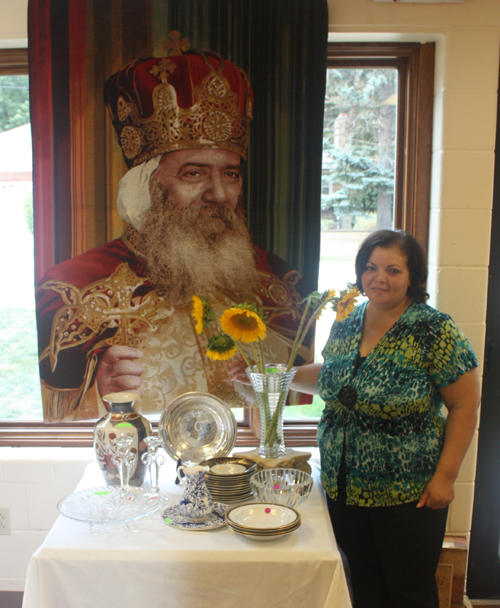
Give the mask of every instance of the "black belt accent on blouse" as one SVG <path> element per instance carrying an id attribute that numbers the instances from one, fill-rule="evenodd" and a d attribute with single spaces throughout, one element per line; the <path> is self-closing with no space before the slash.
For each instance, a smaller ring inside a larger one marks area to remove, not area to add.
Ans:
<path id="1" fill-rule="evenodd" d="M 352 406 L 356 403 L 357 399 L 357 392 L 355 388 L 349 385 L 344 385 L 339 391 L 337 397 L 342 405 L 347 406 Z M 367 357 L 363 357 L 362 358 L 358 350 L 353 372 L 353 377 L 356 375 L 361 365 Z"/>
<path id="2" fill-rule="evenodd" d="M 357 393 L 356 389 L 350 386 L 346 385 L 340 389 L 337 396 L 341 404 L 345 406 L 352 406 L 356 403 L 357 399 Z"/>

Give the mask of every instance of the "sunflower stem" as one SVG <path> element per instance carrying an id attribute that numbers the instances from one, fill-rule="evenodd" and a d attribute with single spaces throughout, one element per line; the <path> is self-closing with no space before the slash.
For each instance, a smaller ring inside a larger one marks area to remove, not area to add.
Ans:
<path id="1" fill-rule="evenodd" d="M 301 346 L 311 326 L 317 319 L 321 313 L 324 308 L 331 300 L 326 300 L 324 305 L 318 308 L 311 316 L 304 329 L 302 334 L 297 342 L 296 347 L 294 352 L 292 352 L 293 358 L 291 356 L 286 372 L 290 371 L 291 368 Z"/>
<path id="2" fill-rule="evenodd" d="M 254 358 L 256 362 L 257 368 L 259 372 L 264 374 L 265 372 L 264 361 L 259 358 L 256 350 L 253 343 L 251 343 L 251 347 Z"/>
<path id="3" fill-rule="evenodd" d="M 302 334 L 302 329 L 310 307 L 311 302 L 308 298 L 296 335 L 296 336 L 290 355 L 286 370 L 288 373 L 292 367 L 295 360 L 296 355 L 305 337 L 305 334 Z"/>
<path id="4" fill-rule="evenodd" d="M 250 370 L 253 370 L 253 366 L 250 360 L 246 355 L 238 343 L 238 342 L 235 341 L 235 345 L 237 349 L 242 356 Z"/>
<path id="5" fill-rule="evenodd" d="M 270 420 L 266 420 L 266 433 L 264 441 L 265 445 L 271 446 L 275 443 L 279 443 L 280 439 L 277 433 L 278 425 L 278 421 L 282 413 L 285 403 L 288 391 L 283 391 L 280 395 L 278 403 L 274 412 Z"/>
<path id="6" fill-rule="evenodd" d="M 266 370 L 265 361 L 262 343 L 262 341 L 259 337 L 258 346 L 259 344 L 259 350 L 261 365 L 261 367 L 265 373 Z"/>

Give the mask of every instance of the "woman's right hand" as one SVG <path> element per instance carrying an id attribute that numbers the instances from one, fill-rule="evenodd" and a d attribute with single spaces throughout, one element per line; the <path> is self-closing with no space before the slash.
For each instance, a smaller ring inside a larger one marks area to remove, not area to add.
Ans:
<path id="1" fill-rule="evenodd" d="M 313 364 L 299 366 L 292 384 L 292 388 L 300 392 L 314 395 L 318 394 L 317 383 L 319 373 L 324 363 L 315 363 Z M 234 360 L 228 363 L 230 379 L 233 381 L 238 381 L 247 385 L 251 385 L 250 381 L 247 376 L 245 371 L 248 366 L 242 356 L 238 355 Z M 256 363 L 251 360 L 252 366 Z"/>
<path id="2" fill-rule="evenodd" d="M 228 361 L 229 375 L 232 382 L 237 381 L 244 384 L 249 385 L 251 384 L 249 379 L 245 371 L 248 366 L 244 359 L 242 355 L 237 355 L 232 361 Z M 256 363 L 251 360 L 252 366 Z"/>
<path id="3" fill-rule="evenodd" d="M 324 363 L 314 363 L 298 366 L 291 388 L 299 392 L 314 395 L 318 395 L 318 377 Z"/>

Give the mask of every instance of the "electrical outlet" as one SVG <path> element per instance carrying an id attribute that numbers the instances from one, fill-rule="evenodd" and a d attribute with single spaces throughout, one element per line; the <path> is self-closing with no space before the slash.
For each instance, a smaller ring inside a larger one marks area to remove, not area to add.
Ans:
<path id="1" fill-rule="evenodd" d="M 9 508 L 7 507 L 0 508 L 0 535 L 11 535 L 11 529 Z"/>

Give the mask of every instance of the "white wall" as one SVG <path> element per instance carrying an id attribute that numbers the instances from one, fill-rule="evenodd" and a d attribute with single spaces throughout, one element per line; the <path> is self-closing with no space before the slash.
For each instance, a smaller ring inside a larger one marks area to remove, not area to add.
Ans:
<path id="1" fill-rule="evenodd" d="M 27 36 L 27 14 L 28 0 L 0 0 L 0 48 L 22 48 L 26 46 Z"/>
<path id="2" fill-rule="evenodd" d="M 95 460 L 93 448 L 22 448 L 0 447 L 0 507 L 9 507 L 12 535 L 0 535 L 0 591 L 23 591 L 28 563 L 31 556 L 40 545 L 58 516 L 57 503 L 63 498 L 72 493 L 82 476 L 88 463 Z"/>
<path id="3" fill-rule="evenodd" d="M 430 240 L 430 290 L 433 305 L 452 315 L 469 337 L 482 366 L 484 346 L 487 280 L 492 198 L 500 38 L 500 0 L 467 0 L 462 4 L 382 4 L 367 0 L 329 0 L 331 38 L 335 40 L 395 40 L 436 41 L 437 63 L 436 72 Z M 92 452 L 47 448 L 42 449 L 0 448 L 0 506 L 10 506 L 13 529 L 13 536 L 0 536 L 0 590 L 22 590 L 29 557 L 39 544 L 57 515 L 55 507 L 58 500 L 73 490 Z M 477 434 L 462 469 L 456 488 L 457 495 L 450 512 L 448 532 L 468 535 L 471 520 Z M 27 0 L 0 0 L 0 46 L 18 46 L 26 37 Z"/>
<path id="4" fill-rule="evenodd" d="M 500 49 L 500 2 L 496 0 L 467 0 L 462 4 L 382 4 L 367 0 L 329 0 L 330 39 L 335 40 L 436 42 L 436 62 L 433 149 L 428 291 L 431 295 L 430 303 L 453 317 L 469 338 L 479 359 L 481 373 L 483 365 L 490 237 Z M 448 525 L 448 532 L 469 532 L 471 523 L 478 433 L 477 431 L 456 485 L 456 498 L 452 504 Z"/>

